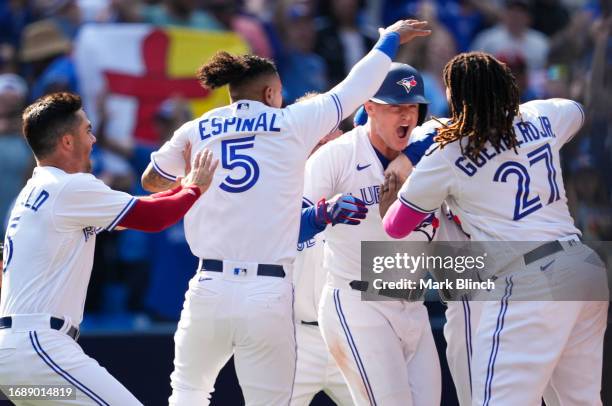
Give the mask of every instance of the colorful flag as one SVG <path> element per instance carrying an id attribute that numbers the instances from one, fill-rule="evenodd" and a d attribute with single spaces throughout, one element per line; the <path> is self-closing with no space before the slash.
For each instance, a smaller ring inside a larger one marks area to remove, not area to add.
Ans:
<path id="1" fill-rule="evenodd" d="M 208 110 L 228 103 L 229 99 L 226 87 L 210 92 L 202 88 L 195 77 L 196 70 L 220 49 L 233 53 L 248 53 L 248 45 L 234 33 L 212 32 L 180 28 L 164 28 L 143 24 L 90 24 L 83 27 L 75 43 L 74 56 L 85 109 L 95 129 L 101 118 L 99 104 L 102 99 L 106 116 L 105 134 L 116 143 L 129 148 L 135 140 L 147 143 L 158 143 L 159 137 L 153 125 L 153 118 L 163 100 L 173 97 L 180 97 L 188 102 L 194 114 L 198 116 Z"/>

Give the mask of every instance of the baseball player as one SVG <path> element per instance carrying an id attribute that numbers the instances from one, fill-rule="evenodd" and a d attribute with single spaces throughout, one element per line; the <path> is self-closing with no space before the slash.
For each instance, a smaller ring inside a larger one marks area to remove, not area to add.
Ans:
<path id="1" fill-rule="evenodd" d="M 383 79 L 399 44 L 429 33 L 424 22 L 404 19 L 381 31 L 381 40 L 352 70 L 347 79 L 325 94 L 282 108 L 281 83 L 275 67 L 271 61 L 253 55 L 235 56 L 221 52 L 199 70 L 198 76 L 205 87 L 215 88 L 228 84 L 232 104 L 211 111 L 179 128 L 169 142 L 152 155 L 152 161 L 143 175 L 143 187 L 154 192 L 171 187 L 184 170 L 183 150 L 189 143 L 194 153 L 206 147 L 221 157 L 221 164 L 204 204 L 196 204 L 185 218 L 186 237 L 192 251 L 200 260 L 199 272 L 191 280 L 175 338 L 174 370 L 171 376 L 172 394 L 169 401 L 171 405 L 207 404 L 219 371 L 233 354 L 237 374 L 247 405 L 279 405 L 288 403 L 291 396 L 295 365 L 295 345 L 293 311 L 292 265 L 296 252 L 305 162 L 310 152 L 323 135 L 332 131 L 347 116 L 376 91 Z"/>
<path id="2" fill-rule="evenodd" d="M 298 244 L 298 253 L 294 266 L 295 292 L 295 312 L 297 355 L 296 373 L 293 393 L 290 404 L 296 406 L 303 406 L 308 405 L 319 391 L 324 391 L 337 405 L 351 405 L 352 401 L 348 388 L 335 362 L 327 349 L 318 326 L 317 315 L 317 310 L 326 274 L 323 268 L 323 248 L 324 242 L 320 234 L 310 239 Z"/>
<path id="3" fill-rule="evenodd" d="M 441 298 L 446 304 L 444 332 L 446 343 L 446 358 L 456 391 L 460 406 L 471 405 L 471 357 L 473 350 L 472 340 L 477 328 L 482 301 L 470 301 L 468 297 L 448 298 L 441 294 Z M 428 126 L 420 126 L 414 129 L 410 137 L 419 141 L 412 141 L 409 146 L 412 152 L 411 159 L 406 154 L 402 154 L 393 160 L 386 171 L 390 174 L 397 173 L 410 174 L 414 167 L 411 161 L 418 162 L 431 144 L 435 135 Z M 469 241 L 469 235 L 463 231 L 459 218 L 451 212 L 445 202 L 440 209 L 439 221 L 434 238 L 435 242 Z M 379 205 L 382 217 L 388 208 L 396 199 L 396 194 L 388 193 L 389 201 L 385 207 L 386 192 Z M 435 279 L 440 276 L 444 279 L 446 275 L 433 275 Z M 386 184 L 390 184 L 387 180 L 392 178 L 386 176 Z M 396 190 L 398 190 L 401 183 L 397 183 Z M 437 120 L 447 122 L 447 118 Z"/>
<path id="4" fill-rule="evenodd" d="M 290 405 L 297 406 L 309 405 L 318 392 L 323 391 L 338 405 L 352 405 L 351 397 L 347 386 L 335 362 L 326 347 L 318 327 L 317 316 L 317 309 L 326 274 L 323 269 L 323 247 L 324 241 L 321 236 L 314 235 L 323 231 L 328 223 L 322 219 L 326 217 L 311 202 L 304 200 L 297 248 L 298 252 L 294 265 L 295 302 L 294 308 L 295 314 L 296 344 L 297 357 L 293 391 Z M 335 132 L 327 135 L 313 148 L 313 153 L 328 142 L 337 138 L 343 133 L 340 129 Z M 359 207 L 355 207 L 351 212 L 358 213 L 361 205 L 366 212 L 365 204 L 359 200 Z M 305 100 L 314 96 L 308 94 L 296 101 Z M 357 225 L 360 221 L 352 221 L 344 224 Z M 365 213 L 358 217 L 365 218 Z"/>
<path id="5" fill-rule="evenodd" d="M 0 301 L 0 382 L 12 391 L 5 394 L 17 405 L 31 405 L 30 399 L 20 396 L 19 387 L 23 385 L 69 385 L 73 390 L 71 400 L 66 398 L 36 402 L 37 404 L 104 405 L 141 405 L 139 401 L 76 343 L 93 262 L 96 233 L 121 227 L 147 231 L 161 230 L 179 221 L 210 185 L 217 162 L 207 150 L 198 155 L 188 176 L 174 190 L 144 198 L 135 198 L 125 193 L 112 190 L 90 174 L 90 155 L 95 138 L 78 96 L 66 93 L 56 93 L 39 99 L 25 110 L 23 117 L 23 133 L 38 163 L 32 176 L 20 193 L 12 210 L 5 239 L 3 279 Z"/>
<path id="6" fill-rule="evenodd" d="M 324 268 L 329 274 L 319 306 L 318 322 L 327 347 L 340 369 L 349 387 L 353 401 L 356 405 L 439 405 L 441 393 L 440 367 L 426 309 L 421 301 L 413 302 L 396 300 L 382 301 L 361 301 L 361 292 L 368 290 L 367 283 L 361 280 L 360 251 L 362 241 L 383 241 L 389 239 L 381 226 L 378 211 L 378 189 L 384 178 L 384 170 L 388 163 L 407 147 L 412 130 L 425 119 L 427 102 L 423 95 L 423 83 L 419 72 L 407 65 L 394 63 L 376 94 L 364 105 L 369 117 L 366 125 L 357 127 L 339 139 L 325 145 L 311 157 L 306 166 L 305 195 L 310 201 L 320 196 L 329 197 L 341 191 L 348 192 L 364 201 L 370 208 L 368 217 L 355 227 L 334 227 L 325 231 Z M 433 236 L 433 228 L 431 222 L 421 227 L 428 235 L 412 239 L 429 241 Z"/>
<path id="7" fill-rule="evenodd" d="M 553 404 L 601 404 L 600 395 L 603 341 L 608 305 L 607 283 L 603 264 L 592 250 L 581 243 L 567 206 L 559 159 L 559 150 L 580 128 L 584 120 L 584 112 L 578 103 L 562 99 L 538 100 L 519 105 L 518 87 L 508 67 L 487 54 L 474 52 L 457 55 L 444 68 L 444 79 L 451 109 L 451 123 L 431 123 L 437 130 L 438 147 L 422 159 L 398 194 L 399 199 L 390 207 L 383 220 L 386 233 L 396 238 L 407 236 L 420 221 L 445 200 L 461 220 L 464 228 L 474 241 L 532 241 L 535 248 L 521 251 L 515 246 L 506 254 L 515 256 L 494 270 L 497 289 L 479 291 L 476 297 L 484 300 L 473 345 L 471 364 L 473 405 L 539 405 L 542 397 Z M 556 298 L 550 287 L 575 291 L 578 286 L 591 293 L 592 301 L 542 301 L 547 297 Z M 525 298 L 526 292 L 539 294 L 518 302 L 514 297 Z"/>

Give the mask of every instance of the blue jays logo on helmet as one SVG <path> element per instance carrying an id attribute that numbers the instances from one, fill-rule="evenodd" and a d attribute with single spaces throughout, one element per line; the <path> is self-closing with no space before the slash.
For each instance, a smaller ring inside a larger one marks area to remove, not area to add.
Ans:
<path id="1" fill-rule="evenodd" d="M 423 80 L 419 71 L 409 65 L 401 63 L 392 63 L 389 71 L 378 91 L 370 100 L 380 104 L 419 104 L 419 109 L 418 126 L 424 122 L 427 112 L 427 107 L 428 101 L 425 97 L 425 92 Z"/>
<path id="2" fill-rule="evenodd" d="M 408 94 L 418 84 L 414 76 L 409 76 L 411 77 L 401 79 L 401 80 L 397 82 L 397 84 L 403 86 Z"/>

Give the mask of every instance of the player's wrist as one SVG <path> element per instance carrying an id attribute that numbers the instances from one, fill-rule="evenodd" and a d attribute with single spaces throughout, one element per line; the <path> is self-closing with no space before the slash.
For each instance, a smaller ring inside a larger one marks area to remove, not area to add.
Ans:
<path id="1" fill-rule="evenodd" d="M 187 189 L 191 190 L 195 193 L 196 197 L 197 197 L 201 196 L 204 192 L 204 190 L 199 186 L 195 184 L 189 184 L 191 185 L 186 185 L 182 187 L 184 190 Z"/>
<path id="2" fill-rule="evenodd" d="M 400 34 L 396 32 L 392 31 L 383 32 L 377 43 L 375 44 L 374 48 L 386 54 L 390 59 L 394 59 L 397 53 L 400 43 Z"/>
<path id="3" fill-rule="evenodd" d="M 315 224 L 320 227 L 324 227 L 328 224 L 332 223 L 332 219 L 330 218 L 328 210 L 329 210 L 329 204 L 325 198 L 321 198 L 317 203 L 316 207 L 315 216 Z"/>

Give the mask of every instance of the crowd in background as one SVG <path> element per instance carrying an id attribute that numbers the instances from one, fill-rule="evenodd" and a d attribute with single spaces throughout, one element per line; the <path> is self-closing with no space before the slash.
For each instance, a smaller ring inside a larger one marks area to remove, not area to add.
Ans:
<path id="1" fill-rule="evenodd" d="M 3 236 L 11 204 L 33 170 L 34 160 L 21 134 L 20 114 L 24 106 L 44 94 L 62 90 L 79 92 L 80 85 L 72 54 L 73 44 L 84 24 L 107 24 L 148 23 L 160 26 L 179 26 L 208 31 L 233 31 L 243 38 L 253 53 L 275 60 L 284 85 L 284 97 L 287 105 L 307 92 L 324 92 L 340 81 L 377 40 L 377 28 L 411 16 L 429 21 L 434 34 L 402 48 L 396 60 L 413 65 L 423 73 L 430 115 L 444 118 L 448 112 L 441 72 L 446 62 L 459 51 L 476 50 L 490 52 L 510 66 L 519 82 L 523 102 L 539 98 L 564 97 L 584 103 L 588 118 L 579 135 L 562 151 L 566 190 L 573 216 L 585 240 L 612 240 L 612 108 L 611 1 L 605 0 L 221 0 L 7 0 L 0 2 L 0 230 Z M 164 232 L 151 235 L 132 231 L 100 234 L 85 314 L 140 314 L 151 320 L 177 321 L 188 281 L 198 262 L 189 252 L 181 223 Z M 94 174 L 116 189 L 144 195 L 139 179 L 151 155 L 181 124 L 193 117 L 188 104 L 179 97 L 171 97 L 160 105 L 153 122 L 160 139 L 155 144 L 134 142 L 128 149 L 109 142 L 102 119 L 95 131 L 98 140 L 93 154 Z M 343 129 L 351 128 L 349 119 Z"/>

